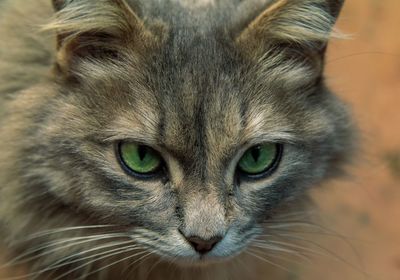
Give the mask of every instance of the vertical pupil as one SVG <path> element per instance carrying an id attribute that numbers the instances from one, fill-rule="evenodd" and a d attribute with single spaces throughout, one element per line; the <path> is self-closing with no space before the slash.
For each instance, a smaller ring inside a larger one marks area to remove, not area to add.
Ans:
<path id="1" fill-rule="evenodd" d="M 141 161 L 143 161 L 147 153 L 147 148 L 144 146 L 139 146 L 138 149 L 138 154 Z"/>
<path id="2" fill-rule="evenodd" d="M 260 158 L 260 147 L 257 147 L 251 150 L 251 154 L 255 162 L 258 162 L 259 156 Z"/>

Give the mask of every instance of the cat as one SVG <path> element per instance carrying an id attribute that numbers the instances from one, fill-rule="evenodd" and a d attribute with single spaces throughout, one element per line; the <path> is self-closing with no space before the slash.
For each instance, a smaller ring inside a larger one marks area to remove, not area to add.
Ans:
<path id="1" fill-rule="evenodd" d="M 253 244 L 269 244 L 272 225 L 283 223 L 283 219 L 308 207 L 307 192 L 311 187 L 342 174 L 354 151 L 354 126 L 346 105 L 327 88 L 324 78 L 324 58 L 329 37 L 336 35 L 333 27 L 345 0 L 38 0 L 34 1 L 4 0 L 0 2 L 0 96 L 1 100 L 0 151 L 0 232 L 2 247 L 7 248 L 8 266 L 25 265 L 25 279 L 210 279 L 278 279 L 262 270 L 268 265 L 261 256 L 277 253 L 272 245 L 251 251 Z"/>

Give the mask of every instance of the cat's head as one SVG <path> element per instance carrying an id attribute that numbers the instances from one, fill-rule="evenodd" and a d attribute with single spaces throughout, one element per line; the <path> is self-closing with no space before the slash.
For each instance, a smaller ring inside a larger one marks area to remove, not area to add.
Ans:
<path id="1" fill-rule="evenodd" d="M 335 0 L 273 0 L 255 15 L 253 11 L 237 20 L 231 19 L 225 22 L 210 18 L 207 27 L 181 24 L 188 21 L 170 20 L 160 11 L 159 18 L 148 19 L 144 11 L 121 0 L 78 1 L 54 1 L 58 13 L 49 27 L 58 33 L 57 62 L 54 70 L 55 94 L 51 101 L 43 107 L 42 122 L 36 134 L 41 142 L 35 144 L 37 156 L 33 157 L 29 171 L 33 178 L 41 178 L 50 193 L 84 217 L 90 217 L 93 221 L 121 226 L 140 244 L 162 256 L 184 260 L 216 259 L 234 256 L 243 250 L 255 236 L 262 232 L 263 222 L 274 216 L 275 212 L 303 195 L 308 188 L 326 178 L 337 174 L 351 148 L 351 128 L 345 107 L 325 87 L 323 76 L 323 61 L 327 42 L 343 1 Z"/>

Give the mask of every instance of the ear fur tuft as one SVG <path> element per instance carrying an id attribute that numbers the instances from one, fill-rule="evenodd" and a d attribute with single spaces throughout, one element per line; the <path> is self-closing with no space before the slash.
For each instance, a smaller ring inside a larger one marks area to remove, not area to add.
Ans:
<path id="1" fill-rule="evenodd" d="M 339 36 L 339 34 L 333 31 L 333 27 L 342 7 L 344 0 L 277 0 L 263 11 L 257 18 L 253 20 L 241 34 L 237 38 L 237 42 L 256 52 L 263 50 L 259 49 L 272 44 L 285 44 L 297 45 L 308 48 L 314 48 L 323 50 L 329 39 L 333 36 Z"/>
<path id="2" fill-rule="evenodd" d="M 53 5 L 56 11 L 55 15 L 52 21 L 43 27 L 44 31 L 51 31 L 57 33 L 57 50 L 58 48 L 57 60 L 58 68 L 66 72 L 73 65 L 77 58 L 82 58 L 90 56 L 97 58 L 110 55 L 115 56 L 118 52 L 123 50 L 125 44 L 134 42 L 136 46 L 140 45 L 142 39 L 148 35 L 143 23 L 124 0 L 98 0 L 94 1 L 82 0 L 53 0 Z"/>

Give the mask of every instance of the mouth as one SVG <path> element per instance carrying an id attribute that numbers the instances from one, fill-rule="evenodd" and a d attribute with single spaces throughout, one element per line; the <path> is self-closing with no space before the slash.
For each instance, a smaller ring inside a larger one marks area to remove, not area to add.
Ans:
<path id="1" fill-rule="evenodd" d="M 171 254 L 171 252 L 160 252 L 159 256 L 163 259 L 170 263 L 173 263 L 179 266 L 186 267 L 201 267 L 219 264 L 228 262 L 234 259 L 238 256 L 242 254 L 247 248 L 247 246 L 243 246 L 242 248 L 233 250 L 232 248 L 228 249 L 224 247 L 218 247 L 218 246 L 211 251 L 204 253 L 200 253 L 193 250 L 189 250 L 181 253 L 182 254 Z"/>
<path id="2" fill-rule="evenodd" d="M 227 257 L 222 257 L 214 256 L 206 254 L 201 254 L 203 255 L 199 255 L 191 257 L 182 257 L 174 258 L 173 261 L 176 264 L 183 267 L 202 267 L 207 266 L 224 263 L 228 262 L 233 259 L 236 255 L 231 256 Z"/>
<path id="3" fill-rule="evenodd" d="M 142 248 L 151 252 L 161 260 L 181 266 L 185 267 L 202 266 L 225 263 L 230 261 L 243 253 L 248 247 L 252 241 L 253 237 L 257 235 L 258 231 L 254 230 L 249 233 L 240 236 L 234 231 L 229 231 L 220 238 L 202 239 L 198 237 L 182 238 L 183 235 L 174 233 L 169 235 L 169 239 L 157 234 L 150 236 L 147 232 L 146 236 L 142 232 L 141 236 L 145 236 L 146 238 L 134 238 L 145 248 Z"/>

